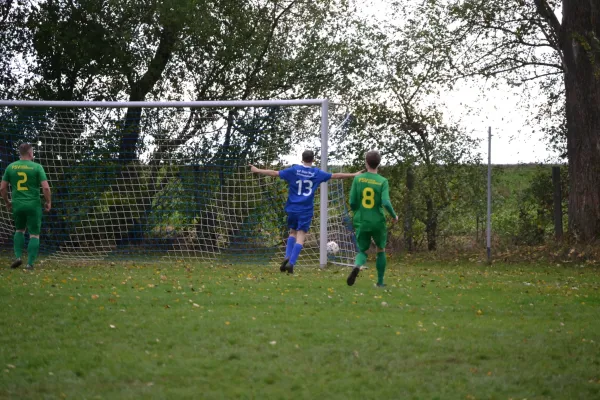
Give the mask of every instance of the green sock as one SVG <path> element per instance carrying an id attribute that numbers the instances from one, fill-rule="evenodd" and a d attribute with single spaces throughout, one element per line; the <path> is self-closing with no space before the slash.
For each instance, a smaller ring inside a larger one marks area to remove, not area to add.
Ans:
<path id="1" fill-rule="evenodd" d="M 355 259 L 355 266 L 359 267 L 365 264 L 366 264 L 367 258 L 367 254 L 363 252 L 358 252 Z"/>
<path id="2" fill-rule="evenodd" d="M 14 235 L 14 252 L 17 259 L 21 259 L 23 250 L 24 244 L 24 232 L 20 232 L 16 231 Z"/>
<path id="3" fill-rule="evenodd" d="M 382 286 L 384 277 L 387 261 L 385 252 L 379 252 L 377 255 L 376 263 L 376 267 L 378 276 L 377 284 Z"/>
<path id="4" fill-rule="evenodd" d="M 34 266 L 33 265 L 36 260 L 38 255 L 40 242 L 39 238 L 30 238 L 30 239 L 27 250 L 28 252 L 28 265 Z"/>

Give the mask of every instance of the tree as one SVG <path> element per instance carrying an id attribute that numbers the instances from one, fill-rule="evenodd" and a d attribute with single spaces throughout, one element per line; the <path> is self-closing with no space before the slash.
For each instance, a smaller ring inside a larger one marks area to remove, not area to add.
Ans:
<path id="1" fill-rule="evenodd" d="M 15 97 L 15 93 L 22 72 L 14 65 L 25 62 L 21 56 L 24 52 L 25 44 L 29 39 L 29 33 L 25 26 L 25 22 L 28 14 L 27 7 L 19 2 L 12 0 L 7 0 L 0 3 L 0 97 L 4 99 L 11 99 Z"/>
<path id="2" fill-rule="evenodd" d="M 600 39 L 600 4 L 590 1 L 570 0 L 563 3 L 563 22 L 560 24 L 545 2 L 538 1 L 538 10 L 549 22 L 553 32 L 558 38 L 560 46 L 560 53 L 564 61 L 565 77 L 567 143 L 567 151 L 569 162 L 569 203 L 568 207 L 569 227 L 572 233 L 583 240 L 591 240 L 600 236 L 600 151 L 600 71 Z"/>
<path id="3" fill-rule="evenodd" d="M 548 95 L 550 101 L 548 110 L 552 112 L 564 109 L 565 124 L 559 121 L 547 131 L 550 140 L 556 142 L 561 133 L 566 133 L 566 153 L 569 165 L 569 229 L 572 235 L 581 240 L 594 240 L 600 233 L 600 154 L 597 150 L 600 143 L 600 65 L 597 60 L 600 49 L 600 5 L 596 2 L 584 0 L 563 0 L 561 9 L 560 2 L 553 0 L 497 0 L 491 1 L 470 0 L 451 3 L 449 7 L 439 4 L 439 14 L 428 16 L 438 21 L 443 20 L 448 29 L 438 32 L 443 35 L 450 35 L 461 39 L 461 44 L 454 52 L 454 65 L 459 72 L 459 76 L 478 75 L 488 77 L 502 77 L 510 82 L 521 84 L 533 81 L 538 82 Z M 557 16 L 557 12 L 562 12 L 562 23 Z"/>
<path id="4" fill-rule="evenodd" d="M 360 73 L 363 55 L 356 31 L 340 29 L 350 27 L 360 28 L 344 0 L 313 2 L 294 0 L 215 1 L 211 0 L 140 1 L 128 0 L 47 0 L 32 3 L 25 15 L 24 29 L 30 39 L 23 43 L 26 64 L 22 66 L 27 82 L 20 90 L 20 97 L 53 100 L 211 100 L 318 97 L 335 97 L 352 87 L 354 77 Z M 69 154 L 73 159 L 61 159 L 60 163 L 83 161 L 109 167 L 110 160 L 97 159 L 93 154 L 103 152 L 118 160 L 118 165 L 110 165 L 111 173 L 98 183 L 106 204 L 117 216 L 112 228 L 114 236 L 127 241 L 136 224 L 142 224 L 151 212 L 156 196 L 171 183 L 168 179 L 181 179 L 181 175 L 164 173 L 163 161 L 188 157 L 190 152 L 198 152 L 197 163 L 209 163 L 229 146 L 241 146 L 238 156 L 249 159 L 261 159 L 260 149 L 249 144 L 249 135 L 238 125 L 244 114 L 238 110 L 194 110 L 185 114 L 167 110 L 162 113 L 133 107 L 120 114 L 116 112 L 104 121 L 118 121 L 114 126 L 106 128 L 89 122 L 88 114 L 80 109 L 61 114 L 60 122 L 51 110 L 44 115 L 46 122 L 62 139 L 42 148 L 48 154 Z M 191 140 L 206 133 L 214 121 L 226 121 L 225 140 L 212 140 L 206 148 L 212 150 L 202 154 L 201 142 Z M 117 180 L 116 176 L 128 178 L 141 185 L 135 193 Z M 129 211 L 129 203 L 139 200 L 143 203 L 134 214 Z M 144 139 L 154 139 L 161 144 L 152 149 L 146 147 Z M 226 188 L 226 173 L 220 172 L 220 187 Z M 197 203 L 196 215 L 201 215 L 206 204 Z M 88 136 L 84 136 L 76 128 L 86 126 Z M 81 205 L 98 208 L 103 200 L 98 199 L 97 204 Z M 202 167 L 198 165 L 198 180 L 203 176 Z M 288 138 L 282 138 L 286 146 L 290 145 Z M 83 151 L 65 151 L 74 147 Z M 63 176 L 65 181 L 76 176 Z"/>
<path id="5" fill-rule="evenodd" d="M 445 222 L 445 213 L 449 206 L 461 196 L 469 193 L 466 189 L 469 181 L 461 178 L 468 169 L 468 165 L 476 165 L 480 157 L 473 151 L 477 143 L 454 123 L 450 122 L 439 111 L 436 102 L 443 88 L 442 84 L 448 80 L 451 38 L 438 38 L 422 19 L 415 18 L 416 10 L 396 9 L 398 19 L 405 22 L 400 26 L 385 26 L 380 30 L 374 29 L 370 37 L 372 53 L 373 71 L 368 84 L 356 100 L 355 111 L 356 120 L 354 134 L 351 139 L 352 147 L 360 149 L 359 154 L 361 159 L 366 146 L 375 146 L 383 151 L 386 161 L 407 167 L 410 172 L 408 186 L 412 186 L 410 179 L 414 177 L 414 189 L 408 195 L 414 205 L 408 205 L 405 240 L 409 245 L 412 241 L 412 215 L 424 224 L 429 250 L 436 250 L 441 223 Z"/>
<path id="6" fill-rule="evenodd" d="M 22 92 L 30 97 L 52 100 L 122 100 L 137 101 L 153 99 L 222 100 L 232 99 L 297 98 L 323 96 L 336 97 L 356 84 L 351 78 L 360 74 L 363 55 L 359 40 L 360 22 L 352 16 L 344 0 L 329 0 L 316 3 L 297 0 L 259 0 L 247 1 L 177 0 L 169 2 L 154 0 L 143 2 L 131 0 L 83 0 L 73 1 L 47 0 L 32 7 L 28 15 L 28 29 L 33 39 L 26 50 L 31 62 L 28 69 L 32 86 Z M 123 163 L 137 160 L 137 147 L 140 143 L 140 121 L 142 109 L 130 108 L 122 121 L 118 158 Z"/>

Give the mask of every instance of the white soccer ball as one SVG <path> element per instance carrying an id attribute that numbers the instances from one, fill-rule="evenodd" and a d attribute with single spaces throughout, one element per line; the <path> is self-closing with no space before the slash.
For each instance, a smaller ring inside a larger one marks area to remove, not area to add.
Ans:
<path id="1" fill-rule="evenodd" d="M 337 243 L 333 241 L 331 241 L 327 243 L 327 252 L 330 254 L 335 254 L 339 252 L 339 247 Z"/>

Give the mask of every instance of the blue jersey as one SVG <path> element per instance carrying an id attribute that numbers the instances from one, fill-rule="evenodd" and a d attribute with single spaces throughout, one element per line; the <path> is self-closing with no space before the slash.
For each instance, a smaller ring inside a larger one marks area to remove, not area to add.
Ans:
<path id="1" fill-rule="evenodd" d="M 292 167 L 279 171 L 279 176 L 288 183 L 289 188 L 288 199 L 284 210 L 289 213 L 309 213 L 312 215 L 314 211 L 314 196 L 317 189 L 322 182 L 327 182 L 332 176 L 332 174 L 321 170 L 315 167 L 307 167 L 300 165 L 294 165 Z"/>

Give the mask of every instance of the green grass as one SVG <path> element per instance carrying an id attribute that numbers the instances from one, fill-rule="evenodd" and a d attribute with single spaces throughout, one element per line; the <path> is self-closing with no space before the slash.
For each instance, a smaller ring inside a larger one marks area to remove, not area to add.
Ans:
<path id="1" fill-rule="evenodd" d="M 600 398 L 600 270 L 589 268 L 447 265 L 391 263 L 385 291 L 373 287 L 374 267 L 360 275 L 354 288 L 345 284 L 347 269 L 300 269 L 296 276 L 287 276 L 272 268 L 200 265 L 179 263 L 170 266 L 117 264 L 76 267 L 47 262 L 35 272 L 0 270 L 0 398 L 207 399 L 243 398 L 270 399 L 581 399 Z"/>
<path id="2" fill-rule="evenodd" d="M 501 192 L 505 190 L 507 194 L 517 194 L 530 186 L 531 182 L 539 171 L 544 170 L 551 171 L 553 165 L 543 164 L 514 164 L 512 165 L 493 165 L 492 176 L 496 179 L 495 184 L 495 188 Z"/>

